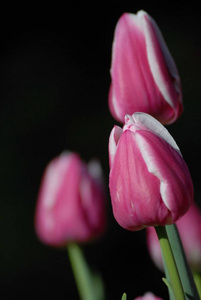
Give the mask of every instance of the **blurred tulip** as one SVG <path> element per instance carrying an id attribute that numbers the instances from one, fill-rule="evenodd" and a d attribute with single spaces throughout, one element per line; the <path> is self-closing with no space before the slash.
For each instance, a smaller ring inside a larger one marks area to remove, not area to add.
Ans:
<path id="1" fill-rule="evenodd" d="M 193 203 L 187 213 L 178 221 L 176 223 L 182 242 L 186 256 L 189 265 L 193 271 L 201 271 L 201 212 L 196 204 Z M 153 227 L 149 227 L 147 230 L 147 243 L 150 255 L 156 266 L 162 271 L 164 271 L 162 258 L 159 241 L 155 231 Z"/>
<path id="2" fill-rule="evenodd" d="M 84 242 L 96 237 L 103 232 L 105 225 L 105 194 L 104 194 L 101 170 L 99 163 L 94 161 L 87 166 L 85 164 L 76 153 L 64 152 L 49 163 L 45 171 L 42 181 L 40 189 L 36 208 L 35 223 L 36 232 L 40 240 L 45 243 L 54 246 L 62 246 L 69 242 Z"/>
<path id="3" fill-rule="evenodd" d="M 162 298 L 156 296 L 152 293 L 150 292 L 145 293 L 143 296 L 140 296 L 134 299 L 135 300 L 162 300 Z"/>
<path id="4" fill-rule="evenodd" d="M 180 217 L 184 215 L 191 205 L 193 198 L 193 186 L 190 174 L 187 165 L 183 159 L 179 149 L 172 137 L 162 124 L 148 114 L 142 113 L 136 113 L 131 116 L 126 115 L 123 130 L 117 126 L 114 127 L 110 135 L 109 142 L 109 150 L 110 172 L 109 184 L 114 216 L 117 222 L 124 228 L 132 231 L 139 230 L 148 226 L 165 225 L 175 223 Z"/>
<path id="5" fill-rule="evenodd" d="M 180 78 L 174 61 L 167 47 L 160 31 L 154 20 L 145 11 L 139 11 L 137 14 L 125 13 L 121 16 L 116 26 L 112 50 L 111 77 L 111 85 L 109 95 L 109 106 L 111 113 L 116 120 L 123 123 L 126 114 L 132 114 L 136 112 L 144 112 L 153 116 L 164 124 L 169 124 L 174 122 L 179 117 L 183 110 L 182 97 Z"/>

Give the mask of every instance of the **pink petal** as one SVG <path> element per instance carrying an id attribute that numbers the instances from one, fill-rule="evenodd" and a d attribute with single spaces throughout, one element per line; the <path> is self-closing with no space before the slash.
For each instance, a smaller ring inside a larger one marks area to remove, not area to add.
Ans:
<path id="1" fill-rule="evenodd" d="M 194 202 L 191 206 L 187 213 L 180 219 L 178 220 L 177 225 L 181 238 L 187 258 L 191 267 L 194 271 L 201 271 L 201 211 L 198 205 Z"/>
<path id="2" fill-rule="evenodd" d="M 149 130 L 163 139 L 172 147 L 182 156 L 182 155 L 178 146 L 173 138 L 165 127 L 158 121 L 150 115 L 145 113 L 137 112 L 130 117 L 129 123 L 132 123 L 133 121 L 133 124 L 141 129 Z M 125 118 L 125 122 L 127 126 L 128 123 L 128 119 Z"/>
<path id="3" fill-rule="evenodd" d="M 142 296 L 136 298 L 133 300 L 162 300 L 162 298 L 155 296 L 152 292 L 148 292 L 146 293 Z"/>
<path id="4" fill-rule="evenodd" d="M 156 23 L 148 14 L 144 12 L 140 12 L 139 17 L 143 19 L 144 30 L 146 42 L 148 59 L 151 71 L 155 81 L 164 98 L 168 103 L 173 108 L 177 106 L 177 102 L 178 100 L 182 104 L 181 91 L 181 87 L 179 75 L 174 61 L 168 49 L 161 33 Z M 177 101 L 174 101 L 176 99 Z"/>
<path id="5" fill-rule="evenodd" d="M 97 164 L 91 164 L 89 172 L 86 165 L 81 160 L 77 154 L 68 152 L 69 153 L 64 152 L 58 157 L 53 160 L 48 164 L 43 177 L 36 208 L 35 223 L 36 232 L 41 241 L 52 246 L 61 246 L 69 242 L 74 241 L 78 242 L 85 241 L 85 242 L 93 237 L 95 237 L 103 231 L 105 227 L 105 196 L 102 183 L 100 177 Z"/>
<path id="6" fill-rule="evenodd" d="M 118 119 L 120 120 L 124 119 L 124 114 L 131 114 L 136 111 L 149 111 L 154 109 L 150 107 L 153 105 L 152 99 L 158 99 L 158 88 L 156 88 L 153 78 L 149 70 L 149 65 L 146 50 L 145 38 L 142 25 L 142 20 L 137 15 L 124 13 L 117 24 L 115 32 L 115 37 L 113 45 L 112 67 L 111 68 L 112 85 L 109 97 L 109 103 L 110 107 L 115 113 Z"/>
<path id="7" fill-rule="evenodd" d="M 152 115 L 164 124 L 169 124 L 175 121 L 180 115 L 183 109 L 181 86 L 179 75 L 173 59 L 165 43 L 161 33 L 154 20 L 144 11 L 140 11 L 136 14 L 124 13 L 120 18 L 115 29 L 114 40 L 112 49 L 111 78 L 112 80 L 108 96 L 109 100 L 109 107 L 112 114 L 117 120 L 123 123 L 125 114 L 132 114 L 139 111 L 146 112 Z"/>
<path id="8" fill-rule="evenodd" d="M 189 170 L 185 162 L 179 153 L 172 148 L 166 141 L 148 131 L 141 130 L 136 132 L 136 139 L 140 148 L 141 153 L 149 171 L 151 173 L 159 179 L 160 183 L 160 191 L 162 199 L 167 208 L 171 211 L 173 223 L 186 212 L 189 208 L 192 202 L 193 198 L 193 186 Z"/>
<path id="9" fill-rule="evenodd" d="M 114 216 L 119 224 L 123 227 L 129 230 L 138 230 L 149 225 L 165 224 L 169 218 L 169 212 L 160 198 L 159 183 L 160 185 L 159 179 L 149 172 L 140 152 L 135 136 L 135 134 L 127 130 L 123 132 L 120 138 L 110 173 L 110 182 L 109 184 Z"/>

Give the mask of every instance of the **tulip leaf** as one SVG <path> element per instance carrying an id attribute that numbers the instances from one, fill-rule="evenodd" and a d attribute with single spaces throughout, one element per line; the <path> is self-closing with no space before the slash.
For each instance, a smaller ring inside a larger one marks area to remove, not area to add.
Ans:
<path id="1" fill-rule="evenodd" d="M 163 281 L 170 290 L 172 290 L 171 282 L 164 277 L 162 279 Z"/>
<path id="2" fill-rule="evenodd" d="M 169 298 L 171 300 L 175 300 L 174 293 L 172 288 L 171 283 L 168 279 L 163 277 L 162 279 L 164 283 L 165 283 L 168 288 Z M 167 274 L 168 276 L 168 273 Z"/>
<path id="3" fill-rule="evenodd" d="M 126 293 L 123 293 L 121 300 L 126 300 L 127 298 L 127 297 Z"/>
<path id="4" fill-rule="evenodd" d="M 200 297 L 201 300 L 201 274 L 197 273 L 194 272 L 193 275 L 196 286 L 197 287 L 198 293 Z"/>

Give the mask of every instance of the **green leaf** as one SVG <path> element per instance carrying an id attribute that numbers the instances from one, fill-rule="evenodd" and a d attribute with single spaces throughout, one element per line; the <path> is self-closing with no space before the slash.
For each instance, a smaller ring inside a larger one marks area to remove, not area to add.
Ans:
<path id="1" fill-rule="evenodd" d="M 172 290 L 171 282 L 165 278 L 162 278 L 163 281 L 170 290 Z"/>
<path id="2" fill-rule="evenodd" d="M 200 297 L 201 300 L 201 274 L 197 273 L 194 272 L 193 275 L 196 286 L 197 287 L 198 293 Z"/>
<path id="3" fill-rule="evenodd" d="M 126 293 L 123 293 L 121 300 L 126 300 L 127 298 L 127 297 Z"/>

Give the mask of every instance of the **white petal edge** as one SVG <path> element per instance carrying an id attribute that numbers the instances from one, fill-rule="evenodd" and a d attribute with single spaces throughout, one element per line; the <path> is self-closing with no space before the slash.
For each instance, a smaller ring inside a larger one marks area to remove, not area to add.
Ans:
<path id="1" fill-rule="evenodd" d="M 182 156 L 181 152 L 178 146 L 173 138 L 168 131 L 160 122 L 150 115 L 146 113 L 138 112 L 137 112 L 133 114 L 132 117 L 135 123 L 140 126 L 145 128 L 145 129 L 150 131 L 156 134 L 163 139 L 171 146 Z"/>
<path id="2" fill-rule="evenodd" d="M 171 107 L 174 107 L 174 104 L 171 98 L 168 87 L 162 76 L 161 69 L 157 62 L 157 58 L 155 52 L 153 43 L 152 38 L 152 29 L 150 25 L 150 22 L 154 28 L 155 32 L 156 35 L 162 51 L 164 58 L 166 64 L 169 72 L 174 79 L 174 86 L 177 92 L 180 93 L 180 80 L 176 65 L 174 61 L 166 44 L 162 34 L 159 28 L 153 18 L 146 13 L 144 12 L 140 12 L 139 17 L 143 18 L 144 31 L 147 48 L 147 53 L 148 59 L 153 76 L 156 83 L 158 87 L 165 99 Z M 179 97 L 179 101 L 182 102 L 181 97 Z"/>
<path id="3" fill-rule="evenodd" d="M 164 180 L 164 179 L 157 167 L 153 158 L 150 154 L 149 151 L 150 146 L 147 142 L 142 136 L 137 134 L 136 137 L 137 142 L 141 152 L 143 159 L 144 160 L 148 170 L 151 173 L 160 180 L 160 191 L 161 197 L 164 203 L 169 210 L 170 210 L 167 194 L 168 184 L 166 180 Z"/>
<path id="4" fill-rule="evenodd" d="M 115 155 L 118 142 L 120 137 L 122 133 L 122 128 L 118 126 L 114 126 L 110 134 L 109 141 L 109 159 L 110 167 L 111 167 Z"/>

